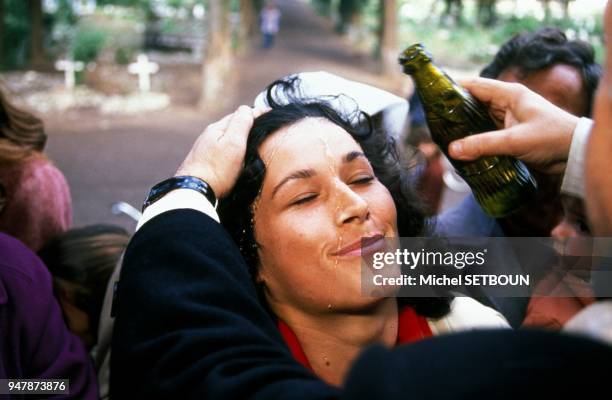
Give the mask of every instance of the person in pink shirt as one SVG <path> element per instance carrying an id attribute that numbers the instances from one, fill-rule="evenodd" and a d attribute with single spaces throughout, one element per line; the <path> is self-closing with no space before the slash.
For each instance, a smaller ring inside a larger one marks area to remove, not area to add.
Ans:
<path id="1" fill-rule="evenodd" d="M 47 242 L 68 229 L 72 222 L 72 211 L 70 191 L 64 175 L 43 153 L 47 138 L 42 121 L 31 114 L 16 107 L 8 101 L 7 96 L 0 90 L 0 230 L 20 240 L 35 252 L 41 249 Z"/>

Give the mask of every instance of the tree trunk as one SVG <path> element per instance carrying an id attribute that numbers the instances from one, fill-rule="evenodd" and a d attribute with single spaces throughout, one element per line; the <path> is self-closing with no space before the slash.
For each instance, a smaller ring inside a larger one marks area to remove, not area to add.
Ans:
<path id="1" fill-rule="evenodd" d="M 549 21 L 551 18 L 550 4 L 550 0 L 541 0 L 544 12 L 544 17 L 545 21 Z"/>
<path id="2" fill-rule="evenodd" d="M 253 0 L 240 0 L 240 21 L 238 46 L 241 50 L 249 47 L 257 36 L 257 20 L 256 7 Z"/>
<path id="3" fill-rule="evenodd" d="M 478 0 L 477 5 L 477 11 L 478 21 L 481 25 L 489 27 L 493 25 L 496 19 L 496 0 Z"/>
<path id="4" fill-rule="evenodd" d="M 398 75 L 401 71 L 397 61 L 399 41 L 398 35 L 397 4 L 396 0 L 381 0 L 380 5 L 380 39 L 379 54 L 382 64 L 383 73 L 390 76 Z"/>
<path id="5" fill-rule="evenodd" d="M 230 9 L 230 2 L 223 0 L 209 0 L 208 21 L 208 36 L 205 45 L 202 69 L 202 87 L 200 99 L 200 107 L 203 108 L 214 100 L 218 100 L 230 67 L 232 55 L 231 42 L 231 28 L 229 19 Z"/>
<path id="6" fill-rule="evenodd" d="M 451 24 L 458 25 L 462 23 L 463 4 L 462 0 L 445 0 L 445 8 L 442 14 L 441 19 L 441 24 L 445 25 L 450 19 Z"/>
<path id="7" fill-rule="evenodd" d="M 569 19 L 570 18 L 569 11 L 569 2 L 570 4 L 571 0 L 562 0 L 562 4 L 564 16 L 565 19 Z"/>
<path id="8" fill-rule="evenodd" d="M 30 48 L 30 67 L 34 69 L 39 69 L 43 67 L 45 63 L 45 60 L 43 44 L 43 19 L 42 0 L 29 0 L 30 19 L 31 23 Z"/>
<path id="9" fill-rule="evenodd" d="M 4 0 L 0 0 L 0 69 L 2 69 L 2 65 L 4 60 L 5 60 L 4 53 L 5 30 L 4 25 Z"/>

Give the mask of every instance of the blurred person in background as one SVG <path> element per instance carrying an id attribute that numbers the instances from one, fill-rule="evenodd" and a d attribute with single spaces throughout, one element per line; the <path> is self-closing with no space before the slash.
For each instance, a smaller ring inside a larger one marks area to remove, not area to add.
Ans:
<path id="1" fill-rule="evenodd" d="M 94 359 L 94 365 L 98 375 L 98 381 L 101 399 L 108 398 L 110 351 L 110 341 L 112 330 L 111 308 L 112 304 L 112 283 L 110 279 L 119 264 L 130 237 L 123 228 L 112 225 L 92 225 L 82 228 L 72 229 L 50 242 L 40 253 L 52 275 L 55 294 L 61 306 L 65 320 L 72 332 L 80 338 Z M 105 297 L 109 299 L 105 305 Z"/>
<path id="2" fill-rule="evenodd" d="M 68 229 L 72 222 L 72 214 L 70 190 L 64 176 L 42 152 L 47 139 L 42 121 L 31 114 L 11 104 L 5 93 L 0 90 L 0 230 L 20 240 L 35 252 L 39 251 L 47 242 Z"/>
<path id="3" fill-rule="evenodd" d="M 64 316 L 69 328 L 75 335 L 79 336 L 89 351 L 93 348 L 97 342 L 98 323 L 108 281 L 129 241 L 129 234 L 121 227 L 110 225 L 92 225 L 87 227 L 71 229 L 48 243 L 39 254 L 52 274 L 55 293 L 62 308 Z"/>
<path id="4" fill-rule="evenodd" d="M 260 12 L 260 28 L 263 39 L 262 48 L 269 48 L 273 47 L 275 38 L 280 28 L 280 23 L 281 13 L 280 11 L 273 1 L 268 1 Z"/>
<path id="5" fill-rule="evenodd" d="M 528 305 L 525 319 L 522 324 L 523 327 L 542 328 L 557 330 L 561 329 L 570 319 L 584 308 L 595 302 L 595 296 L 590 285 L 590 264 L 593 247 L 585 210 L 582 200 L 573 196 L 562 194 L 563 216 L 560 222 L 552 229 L 551 234 L 560 257 L 558 261 L 559 265 L 553 267 L 537 284 Z"/>
<path id="6" fill-rule="evenodd" d="M 69 379 L 69 394 L 61 398 L 79 399 L 98 399 L 98 388 L 93 363 L 81 341 L 67 327 L 62 316 L 62 311 L 53 294 L 52 278 L 47 268 L 35 254 L 16 239 L 0 232 L 0 379 Z"/>

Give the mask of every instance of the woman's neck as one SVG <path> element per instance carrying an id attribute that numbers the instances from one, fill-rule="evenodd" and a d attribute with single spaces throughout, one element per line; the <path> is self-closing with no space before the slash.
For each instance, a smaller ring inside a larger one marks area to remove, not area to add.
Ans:
<path id="1" fill-rule="evenodd" d="M 306 356 L 316 375 L 328 383 L 337 386 L 341 385 L 348 371 L 354 360 L 363 349 L 370 344 L 377 343 L 391 347 L 396 344 L 398 327 L 398 310 L 396 298 L 385 298 L 366 312 L 358 314 L 332 311 L 327 314 L 314 315 L 282 308 L 274 311 L 294 332 Z"/>

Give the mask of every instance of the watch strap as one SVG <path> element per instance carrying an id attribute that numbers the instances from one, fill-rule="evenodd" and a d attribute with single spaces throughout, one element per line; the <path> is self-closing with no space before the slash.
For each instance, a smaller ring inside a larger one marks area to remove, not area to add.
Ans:
<path id="1" fill-rule="evenodd" d="M 157 184 L 152 188 L 143 204 L 142 210 L 143 210 L 161 198 L 172 190 L 181 189 L 189 189 L 194 190 L 204 195 L 216 209 L 217 203 L 217 199 L 215 193 L 208 183 L 201 179 L 194 176 L 176 176 L 165 180 Z"/>

